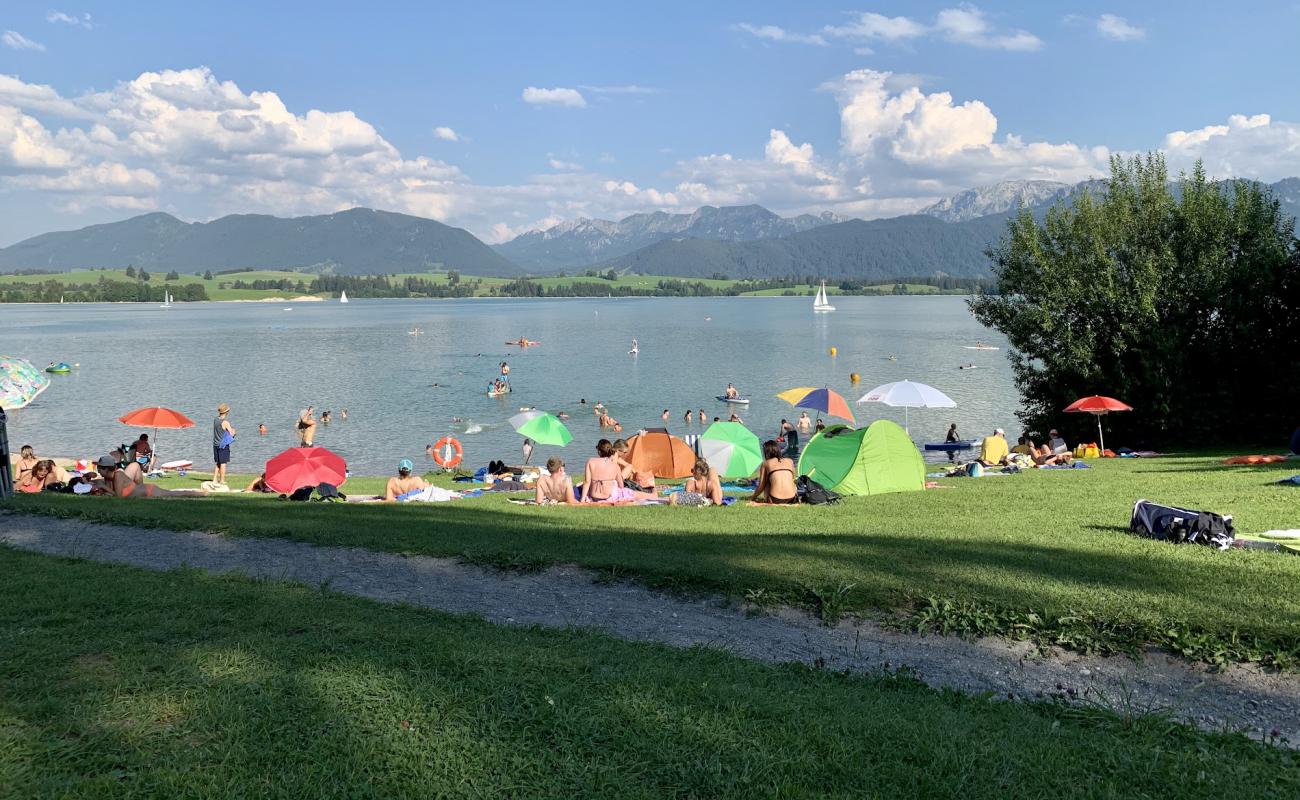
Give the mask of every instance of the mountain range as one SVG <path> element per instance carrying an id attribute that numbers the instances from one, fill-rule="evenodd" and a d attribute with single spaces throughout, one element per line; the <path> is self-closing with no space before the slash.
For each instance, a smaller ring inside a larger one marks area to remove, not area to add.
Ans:
<path id="1" fill-rule="evenodd" d="M 576 219 L 490 247 L 466 231 L 424 218 L 359 208 L 333 214 L 285 219 L 262 215 L 232 215 L 204 223 L 187 223 L 165 213 L 150 213 L 118 222 L 36 236 L 0 250 L 0 271 L 27 269 L 59 271 L 81 268 L 134 266 L 151 270 L 295 269 L 343 274 L 372 274 L 454 269 L 468 275 L 515 277 L 587 269 L 685 277 L 761 278 L 805 275 L 873 281 L 919 276 L 984 277 L 991 267 L 983 252 L 1004 232 L 1007 219 L 1021 204 L 1039 212 L 1083 189 L 1105 189 L 1097 182 L 1010 181 L 963 192 L 911 215 L 875 220 L 845 219 L 829 213 L 782 217 L 760 206 L 702 207 L 691 214 L 647 213 L 618 220 Z M 1300 178 L 1287 178 L 1268 186 L 1287 215 L 1300 215 Z"/>
<path id="2" fill-rule="evenodd" d="M 689 214 L 673 214 L 662 212 L 636 214 L 618 221 L 584 218 L 567 221 L 546 229 L 527 232 L 493 249 L 530 271 L 545 272 L 585 267 L 627 254 L 667 239 L 693 239 L 738 242 L 776 239 L 822 226 L 843 222 L 844 218 L 829 212 L 784 218 L 758 205 L 729 207 L 704 206 Z"/>

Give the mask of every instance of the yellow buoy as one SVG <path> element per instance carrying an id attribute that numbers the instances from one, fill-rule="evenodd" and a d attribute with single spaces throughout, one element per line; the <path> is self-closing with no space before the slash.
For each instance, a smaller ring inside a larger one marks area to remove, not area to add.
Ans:
<path id="1" fill-rule="evenodd" d="M 850 374 L 851 383 L 856 384 L 860 381 L 860 375 L 855 372 Z"/>
<path id="2" fill-rule="evenodd" d="M 837 347 L 832 346 L 831 348 L 830 346 L 829 352 L 832 357 L 837 356 Z"/>

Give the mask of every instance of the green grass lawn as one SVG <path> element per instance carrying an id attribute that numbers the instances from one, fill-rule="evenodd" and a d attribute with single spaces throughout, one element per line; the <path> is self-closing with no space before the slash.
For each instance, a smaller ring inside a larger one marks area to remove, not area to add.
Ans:
<path id="1" fill-rule="evenodd" d="M 1222 468 L 1216 456 L 1097 461 L 1090 470 L 1029 472 L 1016 476 L 942 480 L 945 489 L 846 500 L 837 507 L 673 509 L 660 507 L 542 508 L 515 506 L 496 496 L 425 506 L 293 504 L 255 495 L 137 501 L 57 495 L 18 497 L 5 505 L 15 510 L 157 527 L 201 530 L 440 556 L 519 569 L 568 562 L 665 589 L 718 591 L 750 602 L 799 604 L 831 620 L 846 612 L 878 613 L 909 627 L 1019 636 L 1084 650 L 1121 651 L 1152 641 L 1210 663 L 1259 660 L 1285 668 L 1300 666 L 1300 558 L 1274 552 L 1218 551 L 1138 539 L 1126 531 L 1132 504 L 1137 498 L 1234 514 L 1241 532 L 1300 526 L 1300 490 L 1272 485 L 1297 465 Z M 344 489 L 355 494 L 379 491 L 382 479 L 353 479 Z"/>
<path id="2" fill-rule="evenodd" d="M 401 797 L 846 797 L 1294 797 L 1300 794 L 1300 755 L 1233 736 L 1200 734 L 1156 717 L 1132 717 L 1044 702 L 1025 704 L 931 690 L 902 675 L 854 676 L 802 667 L 761 665 L 702 648 L 680 651 L 583 632 L 512 628 L 405 607 L 386 606 L 305 587 L 180 571 L 159 574 L 0 549 L 0 796 L 25 798 L 192 797 L 396 798 Z"/>

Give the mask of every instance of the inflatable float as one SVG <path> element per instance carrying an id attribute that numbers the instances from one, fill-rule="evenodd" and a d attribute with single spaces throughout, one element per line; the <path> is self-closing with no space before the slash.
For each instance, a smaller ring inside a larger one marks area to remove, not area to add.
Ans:
<path id="1" fill-rule="evenodd" d="M 747 405 L 751 402 L 749 399 L 739 398 L 729 398 L 725 396 L 715 396 L 718 401 L 731 404 Z"/>
<path id="2" fill-rule="evenodd" d="M 955 442 L 932 442 L 924 444 L 924 449 L 928 451 L 939 451 L 950 452 L 962 450 L 973 449 L 975 445 L 974 440 L 960 440 Z"/>
<path id="3" fill-rule="evenodd" d="M 487 391 L 487 397 L 492 398 L 500 397 L 506 394 L 511 392 L 511 389 L 508 387 L 498 391 L 492 390 Z"/>
<path id="4" fill-rule="evenodd" d="M 505 341 L 505 345 L 526 347 L 531 346 L 536 346 L 542 343 L 539 341 L 523 339 L 518 339 L 520 340 Z"/>
<path id="5" fill-rule="evenodd" d="M 71 372 L 72 366 L 63 361 L 58 363 L 52 363 L 45 368 L 45 372 L 56 374 L 66 374 Z"/>

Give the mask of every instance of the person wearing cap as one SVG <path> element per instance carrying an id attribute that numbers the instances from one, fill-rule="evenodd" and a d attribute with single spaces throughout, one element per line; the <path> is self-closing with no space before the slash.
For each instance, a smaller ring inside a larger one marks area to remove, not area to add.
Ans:
<path id="1" fill-rule="evenodd" d="M 1007 460 L 1009 453 L 1009 447 L 1005 437 L 1005 431 L 1001 428 L 996 428 L 993 435 L 984 438 L 977 461 L 985 466 L 996 466 L 1004 464 Z"/>
<path id="2" fill-rule="evenodd" d="M 96 463 L 96 469 L 103 483 L 96 487 L 106 493 L 116 497 L 140 497 L 147 498 L 180 495 L 194 495 L 193 491 L 169 491 L 150 484 L 138 483 L 129 476 L 126 470 L 120 467 L 119 462 L 113 455 L 100 457 Z"/>
<path id="3" fill-rule="evenodd" d="M 420 477 L 412 474 L 415 464 L 409 459 L 403 458 L 397 464 L 397 476 L 389 479 L 387 483 L 384 500 L 388 502 L 395 502 L 397 498 L 410 492 L 425 489 L 429 485 Z"/>
<path id="4" fill-rule="evenodd" d="M 1065 441 L 1056 429 L 1050 430 L 1047 444 L 1053 455 L 1059 455 L 1069 453 L 1070 449 Z"/>
<path id="5" fill-rule="evenodd" d="M 230 447 L 236 434 L 235 430 L 227 418 L 230 408 L 229 404 L 222 402 L 217 408 L 217 415 L 213 422 L 213 448 L 215 465 L 213 483 L 225 486 L 227 468 L 230 458 Z"/>

